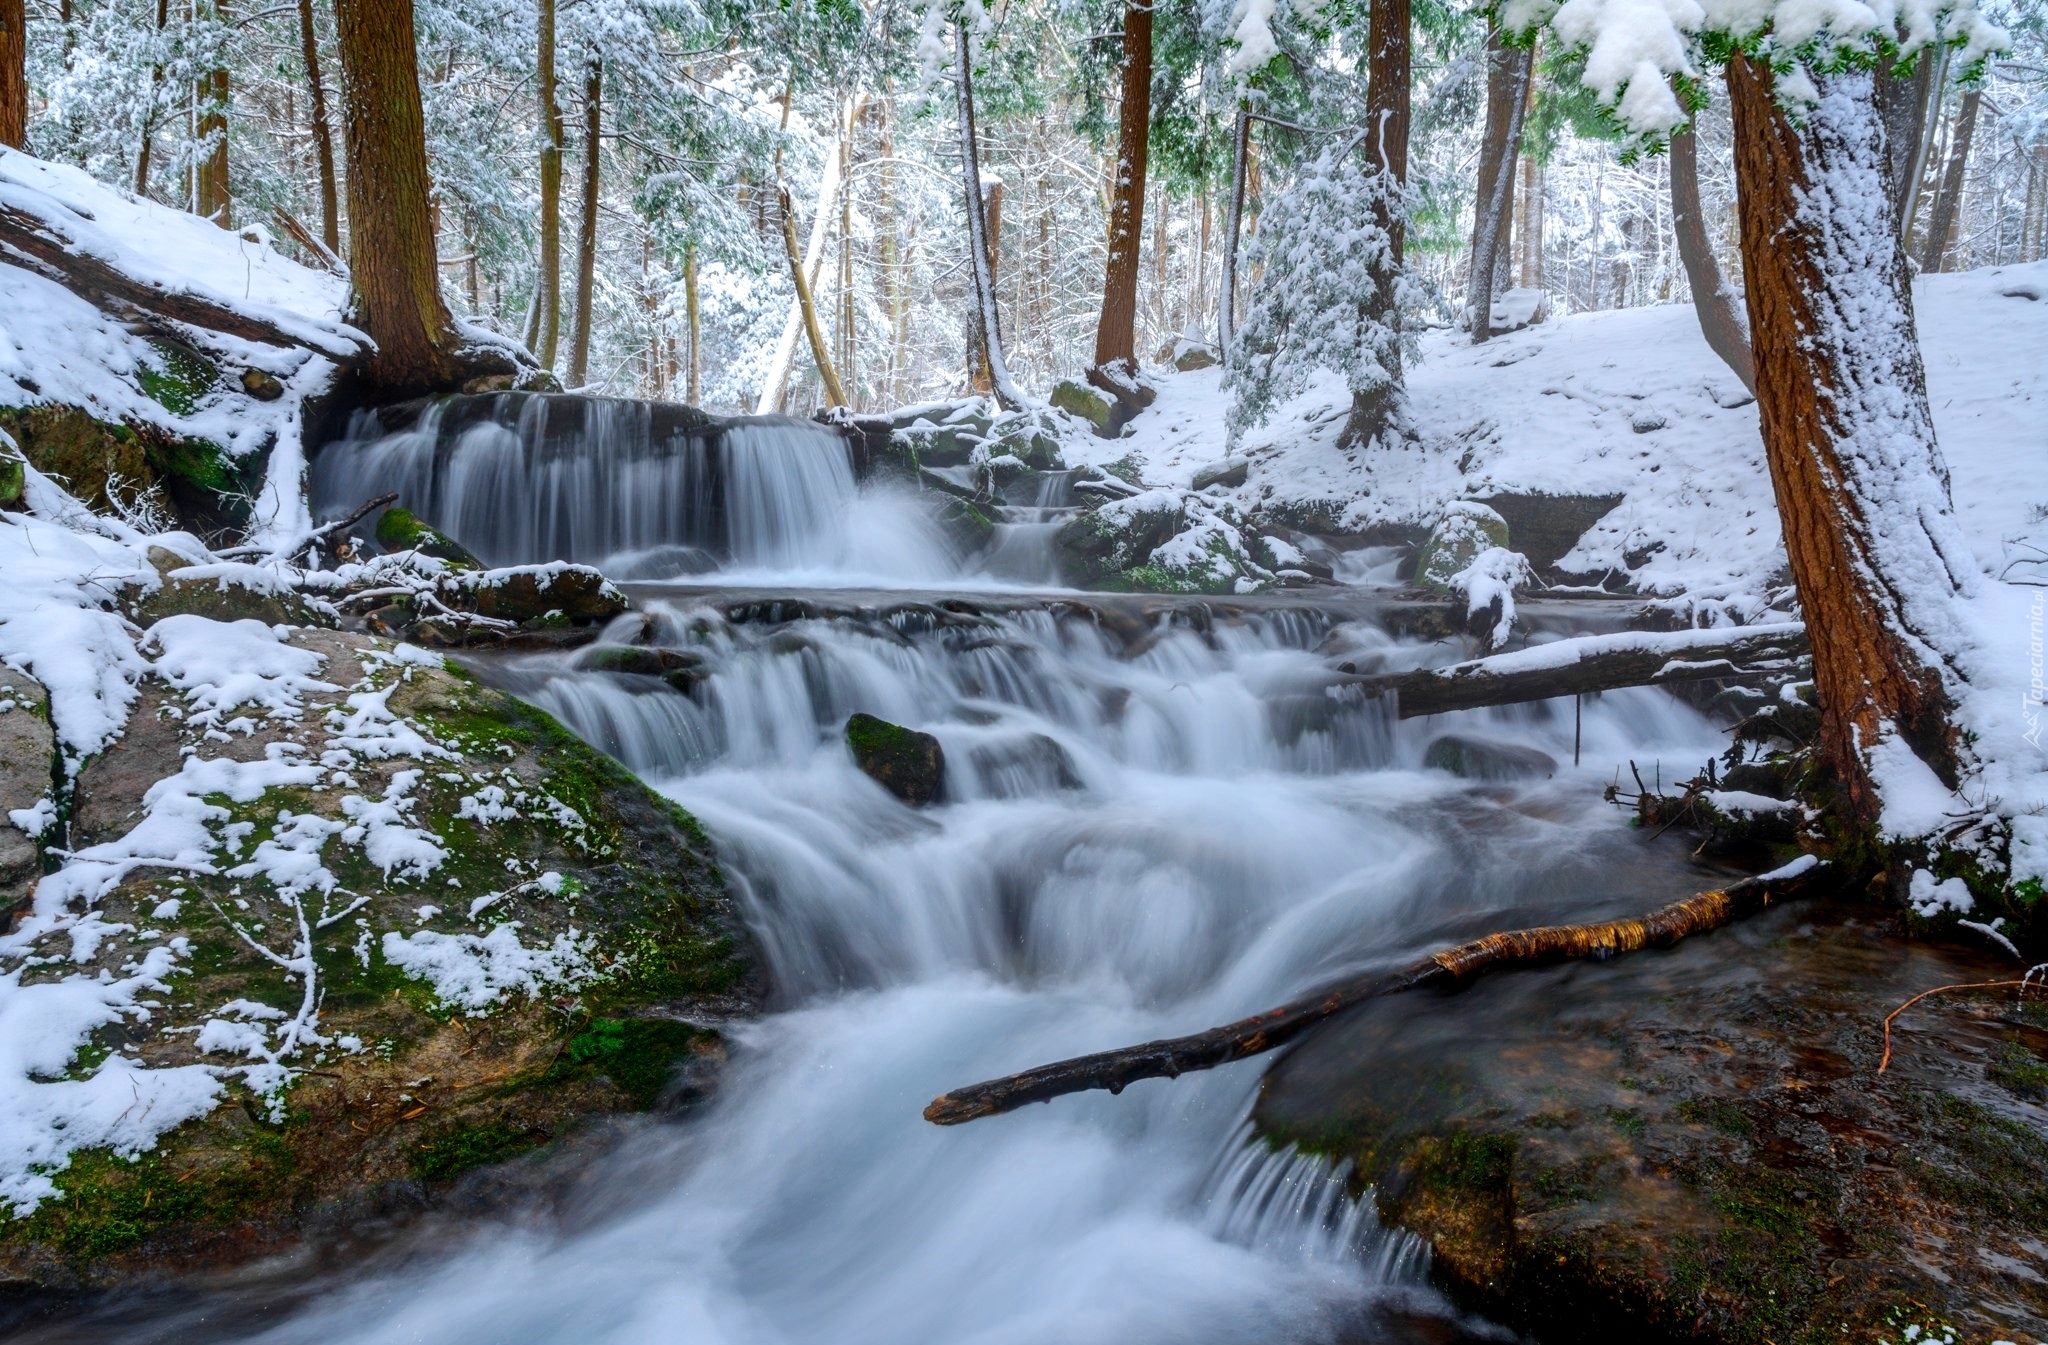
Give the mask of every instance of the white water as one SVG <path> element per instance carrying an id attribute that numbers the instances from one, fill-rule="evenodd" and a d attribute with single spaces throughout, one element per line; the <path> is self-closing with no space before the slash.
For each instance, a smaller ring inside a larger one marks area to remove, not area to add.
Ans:
<path id="1" fill-rule="evenodd" d="M 980 576 L 934 521 L 931 500 L 899 485 L 856 483 L 846 440 L 816 423 L 773 417 L 734 421 L 703 429 L 657 429 L 649 404 L 610 399 L 530 396 L 493 399 L 490 416 L 450 433 L 447 404 L 431 406 L 413 429 L 384 435 L 368 417 L 316 457 L 310 480 L 314 511 L 321 517 L 340 517 L 364 500 L 395 490 L 400 503 L 494 566 L 567 559 L 597 565 L 616 580 L 662 580 L 718 571 L 722 581 L 820 587 L 955 583 Z M 1029 577 L 1050 573 L 1041 540 Z"/>
<path id="2" fill-rule="evenodd" d="M 590 1173 L 564 1227 L 492 1229 L 409 1270 L 335 1290 L 262 1340 L 467 1345 L 1034 1345 L 1387 1340 L 1367 1310 L 1384 1295 L 1416 1295 L 1419 1266 L 1407 1240 L 1380 1232 L 1317 1161 L 1265 1152 L 1244 1133 L 1258 1064 L 1080 1096 L 947 1130 L 922 1122 L 921 1106 L 946 1088 L 1072 1054 L 1212 1025 L 1541 900 L 1524 875 L 1592 869 L 1620 827 L 1597 806 L 1597 786 L 1625 755 L 1695 765 L 1719 744 L 1711 726 L 1656 692 L 1609 695 L 1585 716 L 1586 767 L 1547 783 L 1483 789 L 1416 768 L 1428 733 L 1334 687 L 1313 649 L 1327 631 L 1303 615 L 1165 637 L 1126 662 L 1089 627 L 1040 615 L 920 632 L 811 621 L 774 628 L 729 626 L 715 613 L 673 612 L 664 633 L 707 654 L 713 674 L 689 699 L 633 677 L 561 673 L 559 660 L 527 665 L 527 693 L 623 756 L 700 817 L 717 840 L 772 970 L 782 1010 L 739 1030 L 735 1064 L 706 1113 L 643 1137 Z M 855 769 L 837 734 L 856 708 L 933 731 L 945 744 L 950 801 L 920 813 L 903 808 Z M 1457 720 L 1571 760 L 1571 718 L 1538 707 Z"/>

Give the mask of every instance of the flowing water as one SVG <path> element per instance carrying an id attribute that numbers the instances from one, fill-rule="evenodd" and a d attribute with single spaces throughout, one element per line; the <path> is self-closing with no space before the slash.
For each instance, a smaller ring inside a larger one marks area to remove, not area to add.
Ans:
<path id="1" fill-rule="evenodd" d="M 978 615 L 907 604 L 861 617 L 737 620 L 712 593 L 650 600 L 614 634 L 697 651 L 708 675 L 686 696 L 651 678 L 577 670 L 577 654 L 521 656 L 486 674 L 548 708 L 700 817 L 718 845 L 775 984 L 775 1012 L 737 1028 L 733 1064 L 712 1102 L 676 1123 L 649 1127 L 581 1176 L 565 1215 L 414 1238 L 401 1265 L 325 1280 L 256 1334 L 269 1343 L 883 1345 L 1406 1340 L 1396 1312 L 1433 1312 L 1416 1243 L 1381 1229 L 1321 1161 L 1264 1147 L 1246 1131 L 1258 1063 L 1079 1096 L 953 1129 L 925 1124 L 920 1108 L 947 1088 L 1069 1055 L 1210 1026 L 1516 915 L 1593 915 L 1583 893 L 1641 847 L 1598 801 L 1598 786 L 1624 757 L 1695 765 L 1719 744 L 1712 725 L 1658 692 L 1614 693 L 1587 710 L 1577 770 L 1570 711 L 1541 706 L 1400 724 L 1329 671 L 1329 650 L 1414 664 L 1430 651 L 1308 606 L 1225 620 L 1167 612 L 1137 639 L 1057 604 Z M 646 471 L 682 523 L 641 525 L 631 490 L 605 511 L 520 505 L 482 531 L 457 525 L 526 448 L 497 424 L 452 445 L 373 446 L 439 482 L 428 517 L 492 556 L 688 545 L 725 557 L 711 584 L 780 565 L 793 580 L 830 566 L 823 541 L 786 527 L 819 497 L 749 492 L 745 440 L 722 446 L 723 534 L 683 485 L 700 460 L 679 449 Z M 948 761 L 944 801 L 912 811 L 859 773 L 839 736 L 855 710 L 932 731 Z M 1419 767 L 1429 736 L 1447 729 L 1543 749 L 1562 763 L 1554 779 L 1483 785 Z M 360 464 L 327 464 L 334 499 L 376 483 Z M 817 467 L 818 495 L 858 505 L 851 475 Z M 581 479 L 568 462 L 543 475 L 545 498 Z M 829 544 L 858 553 L 857 529 L 841 527 Z"/>

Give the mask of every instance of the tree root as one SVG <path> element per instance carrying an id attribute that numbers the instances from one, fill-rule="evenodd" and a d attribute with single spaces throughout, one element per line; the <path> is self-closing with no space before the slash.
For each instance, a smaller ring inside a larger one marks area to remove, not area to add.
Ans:
<path id="1" fill-rule="evenodd" d="M 1309 1028 L 1359 1004 L 1391 994 L 1430 986 L 1459 987 L 1496 968 L 1524 967 L 1585 958 L 1600 960 L 1645 948 L 1666 947 L 1812 889 L 1826 865 L 1808 857 L 1776 871 L 1673 903 L 1639 918 L 1498 932 L 1442 951 L 1397 970 L 1371 973 L 1269 1011 L 1194 1035 L 1156 1041 L 1057 1062 L 942 1094 L 925 1107 L 924 1118 L 937 1125 L 959 1124 L 1074 1092 L 1101 1088 L 1116 1094 L 1132 1082 L 1211 1068 L 1268 1051 L 1294 1039 Z"/>

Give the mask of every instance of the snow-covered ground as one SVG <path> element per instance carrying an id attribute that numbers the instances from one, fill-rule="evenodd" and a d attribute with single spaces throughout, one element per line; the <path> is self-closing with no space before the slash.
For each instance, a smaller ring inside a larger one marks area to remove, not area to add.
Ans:
<path id="1" fill-rule="evenodd" d="M 1414 442 L 1402 448 L 1342 451 L 1335 446 L 1349 399 L 1335 379 L 1322 378 L 1237 448 L 1251 462 L 1247 481 L 1229 494 L 1243 509 L 1326 502 L 1348 530 L 1392 522 L 1429 527 L 1452 501 L 1512 493 L 1624 496 L 1624 500 L 1584 538 L 1562 567 L 1596 578 L 1623 573 L 1641 591 L 1754 617 L 1782 584 L 1782 542 L 1752 399 L 1706 346 L 1690 306 L 1671 305 L 1564 317 L 1474 347 L 1458 332 L 1429 332 L 1408 378 Z M 1951 469 L 1956 507 L 1987 571 L 2030 554 L 2018 539 L 2048 534 L 2048 263 L 1920 278 L 1915 297 L 1937 430 Z M 1130 456 L 1148 484 L 1187 487 L 1198 472 L 1229 457 L 1222 370 L 1155 373 L 1159 399 L 1122 440 L 1067 442 L 1069 459 L 1104 464 Z"/>

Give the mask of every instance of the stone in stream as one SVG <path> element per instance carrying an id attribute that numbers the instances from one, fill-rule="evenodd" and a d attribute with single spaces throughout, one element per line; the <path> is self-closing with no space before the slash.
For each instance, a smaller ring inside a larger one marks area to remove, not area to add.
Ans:
<path id="1" fill-rule="evenodd" d="M 1462 1303 L 1541 1341 L 1841 1342 L 1914 1338 L 2048 1340 L 2048 1011 L 2003 989 L 1926 1000 L 1894 1023 L 1890 1068 L 1878 1076 L 1885 1016 L 1930 986 L 2016 979 L 2011 963 L 1991 951 L 1903 941 L 1878 910 L 1817 898 L 1787 904 L 1665 951 L 1492 976 L 1453 996 L 1384 998 L 1314 1032 L 1268 1071 L 1254 1116 L 1262 1136 L 1352 1162 L 1351 1186 L 1374 1200 L 1381 1219 L 1430 1243 L 1432 1275 Z M 1614 875 L 1627 857 L 1590 874 L 1578 899 L 1615 899 L 1638 884 L 1625 909 L 1651 909 L 1690 875 Z M 1545 911 L 1517 913 L 1510 925 L 1546 923 Z"/>
<path id="2" fill-rule="evenodd" d="M 860 712 L 850 716 L 844 728 L 845 739 L 859 768 L 901 801 L 915 808 L 937 802 L 943 790 L 944 755 L 937 737 Z"/>
<path id="3" fill-rule="evenodd" d="M 385 510 L 376 525 L 375 536 L 378 544 L 388 551 L 415 550 L 462 568 L 475 569 L 483 568 L 475 556 L 447 535 L 427 524 L 409 511 L 394 504 Z"/>
<path id="4" fill-rule="evenodd" d="M 300 1240 L 415 1217 L 468 1171 L 543 1150 L 566 1161 L 608 1143 L 605 1116 L 671 1106 L 703 1092 L 724 1051 L 714 1024 L 759 1010 L 764 995 L 751 949 L 708 842 L 694 819 L 546 715 L 431 657 L 351 632 L 299 629 L 282 640 L 319 666 L 298 713 L 211 735 L 180 691 L 145 673 L 125 734 L 79 773 L 71 844 L 117 841 L 144 819 L 150 791 L 186 768 L 256 772 L 256 788 L 204 795 L 219 866 L 211 871 L 137 867 L 96 902 L 106 934 L 79 954 L 62 931 L 38 943 L 24 986 L 64 976 L 120 978 L 154 948 L 185 948 L 147 1017 L 111 1019 L 92 1042 L 152 1069 L 209 1065 L 221 1081 L 218 1103 L 136 1156 L 83 1148 L 49 1178 L 63 1194 L 21 1218 L 0 1210 L 0 1281 L 15 1297 L 225 1266 L 291 1251 Z M 290 957 L 299 925 L 276 847 L 296 842 L 297 863 L 321 866 L 335 890 L 313 883 L 300 894 L 313 935 L 318 1042 L 286 1060 L 298 1073 L 274 1096 L 247 1087 L 250 1042 L 267 1043 L 302 1004 L 307 987 L 249 944 Z M 0 710 L 4 803 L 16 807 L 11 767 L 18 756 L 49 788 L 49 746 L 34 704 Z M 502 1192 L 551 1159 L 489 1177 Z M 0 668 L 0 683 L 22 699 L 22 679 Z"/>
<path id="5" fill-rule="evenodd" d="M 1415 574 L 1418 586 L 1434 591 L 1451 592 L 1453 578 L 1468 568 L 1481 553 L 1493 547 L 1508 548 L 1510 535 L 1507 523 L 1497 512 L 1485 505 L 1470 500 L 1454 502 L 1447 507 L 1420 553 Z"/>
<path id="6" fill-rule="evenodd" d="M 1512 744 L 1493 742 L 1455 734 L 1445 734 L 1431 741 L 1423 753 L 1424 768 L 1439 769 L 1464 778 L 1486 781 L 1500 781 L 1547 778 L 1555 774 L 1557 763 L 1550 755 L 1538 749 Z"/>

